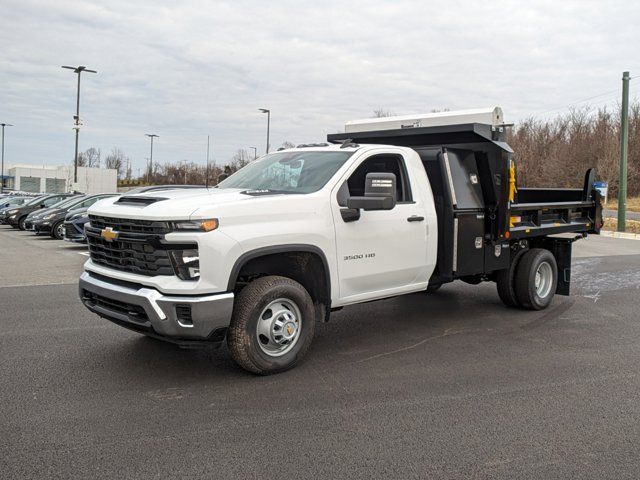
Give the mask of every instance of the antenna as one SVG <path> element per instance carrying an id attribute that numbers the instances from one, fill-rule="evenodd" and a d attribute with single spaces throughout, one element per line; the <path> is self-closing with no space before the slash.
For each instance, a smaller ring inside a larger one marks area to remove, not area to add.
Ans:
<path id="1" fill-rule="evenodd" d="M 209 159 L 210 141 L 210 137 L 208 134 L 207 139 L 207 147 L 206 166 L 205 185 L 208 190 L 209 165 Z"/>

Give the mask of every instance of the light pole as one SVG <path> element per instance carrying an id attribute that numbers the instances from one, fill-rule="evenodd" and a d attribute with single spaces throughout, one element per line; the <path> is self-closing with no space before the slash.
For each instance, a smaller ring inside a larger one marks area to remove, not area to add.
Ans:
<path id="1" fill-rule="evenodd" d="M 79 110 L 80 100 L 80 86 L 81 74 L 82 72 L 97 73 L 97 71 L 88 69 L 84 66 L 73 67 L 71 66 L 62 66 L 62 68 L 67 69 L 73 70 L 77 75 L 77 91 L 76 114 L 74 117 L 75 141 L 74 171 L 74 183 L 77 183 L 78 153 L 78 143 L 80 124 Z"/>
<path id="2" fill-rule="evenodd" d="M 147 181 L 149 184 L 153 166 L 153 142 L 154 138 L 159 137 L 158 135 L 154 134 L 145 134 L 146 136 L 150 138 L 150 155 L 148 171 L 147 176 Z"/>
<path id="3" fill-rule="evenodd" d="M 14 125 L 6 123 L 1 123 L 2 129 L 2 152 L 0 180 L 0 194 L 3 193 L 4 189 L 4 145 L 5 131 L 5 127 L 15 126 Z"/>
<path id="4" fill-rule="evenodd" d="M 267 124 L 267 135 L 266 152 L 268 155 L 269 151 L 269 145 L 270 125 L 270 110 L 268 109 L 260 108 L 259 111 L 267 114 L 267 119 L 268 117 Z"/>
<path id="5" fill-rule="evenodd" d="M 257 148 L 255 147 L 249 147 L 249 148 L 254 150 L 254 160 L 257 159 Z"/>
<path id="6" fill-rule="evenodd" d="M 628 117 L 629 107 L 629 87 L 630 75 L 628 71 L 624 71 L 622 79 L 622 102 L 620 134 L 620 158 L 619 177 L 618 200 L 618 209 L 617 230 L 624 233 L 626 229 L 626 212 L 627 190 L 627 174 L 629 123 Z"/>

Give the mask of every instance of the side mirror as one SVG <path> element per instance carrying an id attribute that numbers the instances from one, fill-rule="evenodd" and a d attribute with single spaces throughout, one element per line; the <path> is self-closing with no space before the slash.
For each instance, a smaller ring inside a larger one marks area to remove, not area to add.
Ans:
<path id="1" fill-rule="evenodd" d="M 365 181 L 365 189 L 364 196 L 360 197 L 350 197 L 347 201 L 347 207 L 351 209 L 376 210 L 390 210 L 394 208 L 397 202 L 396 191 L 396 176 L 392 173 L 367 173 Z"/>

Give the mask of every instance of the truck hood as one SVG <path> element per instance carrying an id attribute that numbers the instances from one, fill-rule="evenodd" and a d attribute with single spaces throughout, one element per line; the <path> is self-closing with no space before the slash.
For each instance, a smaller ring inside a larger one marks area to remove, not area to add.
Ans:
<path id="1" fill-rule="evenodd" d="M 205 218 L 198 213 L 217 211 L 219 207 L 227 205 L 264 200 L 268 197 L 277 197 L 290 196 L 276 193 L 270 194 L 262 192 L 255 194 L 249 191 L 241 189 L 232 189 L 205 188 L 201 189 L 180 189 L 161 191 L 154 191 L 105 199 L 98 202 L 89 208 L 88 214 L 120 218 L 166 220 L 183 220 L 192 218 Z"/>

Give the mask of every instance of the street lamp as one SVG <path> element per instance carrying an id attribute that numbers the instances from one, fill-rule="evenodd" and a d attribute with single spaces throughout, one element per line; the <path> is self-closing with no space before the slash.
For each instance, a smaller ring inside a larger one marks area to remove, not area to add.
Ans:
<path id="1" fill-rule="evenodd" d="M 79 107 L 80 103 L 80 86 L 81 74 L 82 72 L 97 73 L 97 71 L 88 69 L 84 66 L 73 67 L 71 66 L 62 66 L 62 68 L 67 69 L 73 70 L 77 75 L 77 92 L 76 115 L 74 116 L 75 142 L 74 170 L 74 183 L 77 183 L 78 153 L 78 141 L 80 125 Z"/>
<path id="2" fill-rule="evenodd" d="M 257 157 L 257 148 L 255 147 L 249 147 L 249 148 L 254 150 L 254 161 Z"/>
<path id="3" fill-rule="evenodd" d="M 266 152 L 268 155 L 269 151 L 269 145 L 270 125 L 270 110 L 268 109 L 260 108 L 259 111 L 267 114 L 267 119 L 268 117 L 267 124 L 267 137 Z"/>
<path id="4" fill-rule="evenodd" d="M 153 142 L 154 138 L 159 137 L 158 135 L 154 134 L 145 134 L 146 136 L 150 138 L 150 155 L 148 171 L 147 176 L 147 181 L 149 184 L 153 165 Z"/>
<path id="5" fill-rule="evenodd" d="M 3 193 L 4 189 L 4 143 L 5 131 L 5 127 L 9 127 L 14 126 L 14 125 L 6 123 L 1 123 L 2 131 L 2 153 L 0 180 L 0 194 Z"/>

